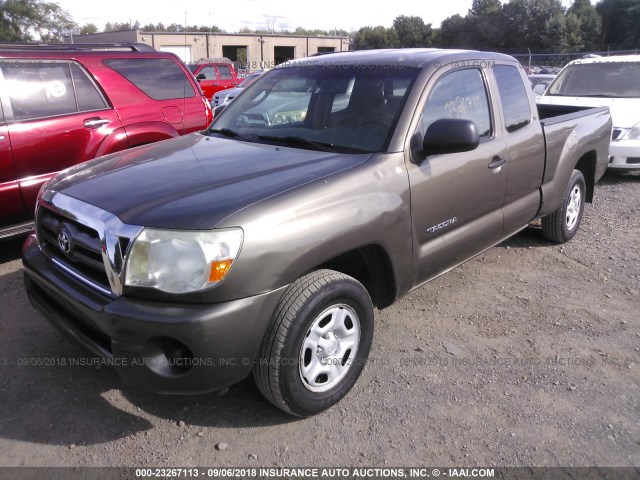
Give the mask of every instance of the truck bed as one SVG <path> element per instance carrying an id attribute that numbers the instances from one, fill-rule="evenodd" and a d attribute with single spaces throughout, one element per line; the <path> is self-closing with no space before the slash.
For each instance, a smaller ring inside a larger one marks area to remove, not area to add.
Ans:
<path id="1" fill-rule="evenodd" d="M 608 110 L 608 107 L 590 107 L 561 105 L 543 105 L 537 104 L 537 108 L 540 120 L 543 124 L 547 126 L 579 118 Z"/>
<path id="2" fill-rule="evenodd" d="M 574 166 L 576 157 L 586 163 L 585 167 L 590 173 L 589 178 L 593 180 L 594 185 L 602 176 L 606 170 L 607 162 L 597 162 L 597 158 L 607 158 L 607 151 L 599 147 L 604 136 L 611 138 L 612 124 L 608 107 L 588 107 L 553 105 L 537 105 L 539 115 L 546 144 L 546 156 L 544 177 L 542 183 L 543 199 L 555 198 L 554 202 L 543 201 L 544 207 L 542 213 L 549 213 L 557 208 L 557 199 L 562 196 L 562 183 L 554 182 L 554 176 L 559 175 L 569 176 L 570 172 L 564 170 Z M 588 182 L 587 198 L 590 202 L 593 192 L 593 184 Z M 586 155 L 588 151 L 598 151 L 598 156 Z M 565 157 L 574 159 L 569 162 L 565 162 Z"/>

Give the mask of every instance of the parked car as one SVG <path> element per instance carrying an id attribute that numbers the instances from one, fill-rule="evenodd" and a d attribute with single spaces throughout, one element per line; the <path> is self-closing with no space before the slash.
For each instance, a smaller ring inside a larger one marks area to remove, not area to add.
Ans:
<path id="1" fill-rule="evenodd" d="M 536 98 L 543 94 L 546 89 L 551 83 L 556 76 L 552 74 L 536 74 L 532 75 L 529 75 L 528 78 L 531 83 L 531 87 L 533 90 Z"/>
<path id="2" fill-rule="evenodd" d="M 254 73 L 247 76 L 242 79 L 241 80 L 237 87 L 219 91 L 215 94 L 211 103 L 212 109 L 220 105 L 223 105 L 231 101 L 256 79 L 264 72 L 257 72 L 259 73 Z"/>
<path id="3" fill-rule="evenodd" d="M 571 62 L 564 68 L 542 96 L 538 99 L 538 103 L 545 105 L 570 105 L 582 107 L 608 106 L 613 120 L 612 140 L 609 151 L 610 155 L 609 168 L 623 170 L 640 170 L 640 55 L 629 55 L 627 56 L 593 57 Z"/>
<path id="4" fill-rule="evenodd" d="M 1 44 L 0 49 L 0 206 L 0 238 L 27 232 L 33 227 L 33 213 L 38 190 L 44 182 L 63 169 L 101 155 L 205 129 L 212 119 L 211 107 L 186 68 L 174 54 L 157 52 L 146 45 L 137 44 L 89 45 L 33 45 Z"/>
<path id="5" fill-rule="evenodd" d="M 222 59 L 221 60 L 203 59 L 197 63 L 188 65 L 188 67 L 195 77 L 205 95 L 209 100 L 213 100 L 214 95 L 219 91 L 236 87 L 240 82 L 233 65 L 230 61 Z"/>
<path id="6" fill-rule="evenodd" d="M 352 388 L 369 357 L 374 331 L 374 307 L 386 308 L 403 295 L 523 229 L 533 220 L 541 217 L 543 236 L 557 243 L 567 242 L 577 234 L 586 201 L 592 200 L 594 185 L 606 170 L 611 124 L 608 108 L 537 108 L 524 71 L 511 56 L 473 51 L 412 49 L 338 53 L 288 63 L 261 76 L 224 110 L 207 131 L 95 161 L 60 174 L 43 188 L 39 198 L 36 234 L 26 240 L 23 251 L 26 290 L 33 305 L 58 328 L 96 354 L 112 360 L 115 370 L 129 384 L 149 392 L 192 393 L 221 390 L 253 374 L 259 389 L 270 402 L 292 415 L 311 416 L 335 404 Z"/>

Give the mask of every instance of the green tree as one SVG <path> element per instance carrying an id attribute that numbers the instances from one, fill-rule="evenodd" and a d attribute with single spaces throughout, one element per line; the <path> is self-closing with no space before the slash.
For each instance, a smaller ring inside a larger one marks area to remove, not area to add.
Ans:
<path id="1" fill-rule="evenodd" d="M 140 28 L 140 24 L 137 20 L 133 25 L 129 22 L 116 22 L 112 23 L 108 22 L 106 23 L 104 28 L 104 32 L 110 32 L 128 30 L 136 29 Z"/>
<path id="2" fill-rule="evenodd" d="M 567 20 L 568 36 L 575 38 L 578 34 L 581 40 L 582 50 L 595 50 L 599 49 L 601 40 L 601 19 L 595 7 L 591 4 L 590 0 L 575 0 L 567 12 Z M 571 25 L 570 15 L 574 15 L 579 23 L 579 25 Z M 574 43 L 572 40 L 568 43 Z"/>
<path id="3" fill-rule="evenodd" d="M 180 24 L 175 23 L 171 23 L 173 24 L 168 25 L 166 29 L 167 32 L 184 32 L 185 30 L 184 26 Z"/>
<path id="4" fill-rule="evenodd" d="M 560 0 L 510 0 L 502 9 L 504 31 L 505 35 L 503 39 L 504 45 L 513 48 L 524 50 L 528 48 L 533 49 L 552 49 L 558 46 L 552 42 L 557 40 L 556 34 L 566 28 L 559 16 L 564 16 L 564 9 Z"/>
<path id="5" fill-rule="evenodd" d="M 502 5 L 500 0 L 473 0 L 472 5 L 469 11 L 469 15 L 481 17 L 487 17 L 495 14 L 499 14 L 502 9 Z"/>
<path id="6" fill-rule="evenodd" d="M 502 48 L 504 43 L 502 5 L 500 0 L 474 0 L 465 21 L 466 36 L 471 48 L 486 50 L 498 50 Z"/>
<path id="7" fill-rule="evenodd" d="M 433 30 L 430 24 L 425 24 L 422 18 L 415 16 L 407 16 L 401 15 L 396 18 L 393 23 L 393 28 L 397 35 L 399 46 L 407 48 L 419 47 L 431 46 Z"/>
<path id="8" fill-rule="evenodd" d="M 12 41 L 27 42 L 37 40 L 47 42 L 60 42 L 65 34 L 74 29 L 78 26 L 65 11 L 56 3 L 39 0 L 0 0 L 0 41 Z"/>
<path id="9" fill-rule="evenodd" d="M 81 27 L 79 32 L 81 35 L 88 34 L 93 34 L 98 33 L 98 28 L 95 24 L 91 23 L 87 23 Z"/>
<path id="10" fill-rule="evenodd" d="M 640 3 L 636 0 L 601 0 L 596 6 L 596 10 L 600 14 L 602 25 L 602 30 L 601 43 L 610 47 L 619 48 L 636 48 L 640 47 L 640 29 L 637 28 L 640 23 Z"/>
<path id="11" fill-rule="evenodd" d="M 362 50 L 382 48 L 392 48 L 398 46 L 398 39 L 396 31 L 392 28 L 388 29 L 382 26 L 371 27 L 367 26 L 362 28 L 357 31 L 354 37 L 354 50 Z"/>
<path id="12" fill-rule="evenodd" d="M 441 25 L 438 36 L 437 45 L 444 48 L 469 48 L 470 43 L 467 26 L 467 19 L 458 14 L 456 14 L 444 20 Z"/>

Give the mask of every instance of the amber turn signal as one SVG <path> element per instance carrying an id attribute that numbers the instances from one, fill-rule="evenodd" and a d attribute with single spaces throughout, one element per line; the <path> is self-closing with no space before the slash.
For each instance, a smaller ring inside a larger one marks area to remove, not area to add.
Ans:
<path id="1" fill-rule="evenodd" d="M 220 282 L 224 278 L 231 267 L 234 259 L 227 259 L 229 260 L 215 261 L 211 263 L 211 268 L 209 278 L 209 282 Z"/>

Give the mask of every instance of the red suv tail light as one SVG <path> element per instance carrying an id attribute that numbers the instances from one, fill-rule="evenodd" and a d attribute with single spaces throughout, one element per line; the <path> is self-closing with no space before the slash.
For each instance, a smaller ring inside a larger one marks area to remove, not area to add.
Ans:
<path id="1" fill-rule="evenodd" d="M 203 94 L 202 99 L 205 105 L 205 111 L 207 127 L 213 120 L 213 112 L 210 104 L 207 98 L 206 98 Z"/>

